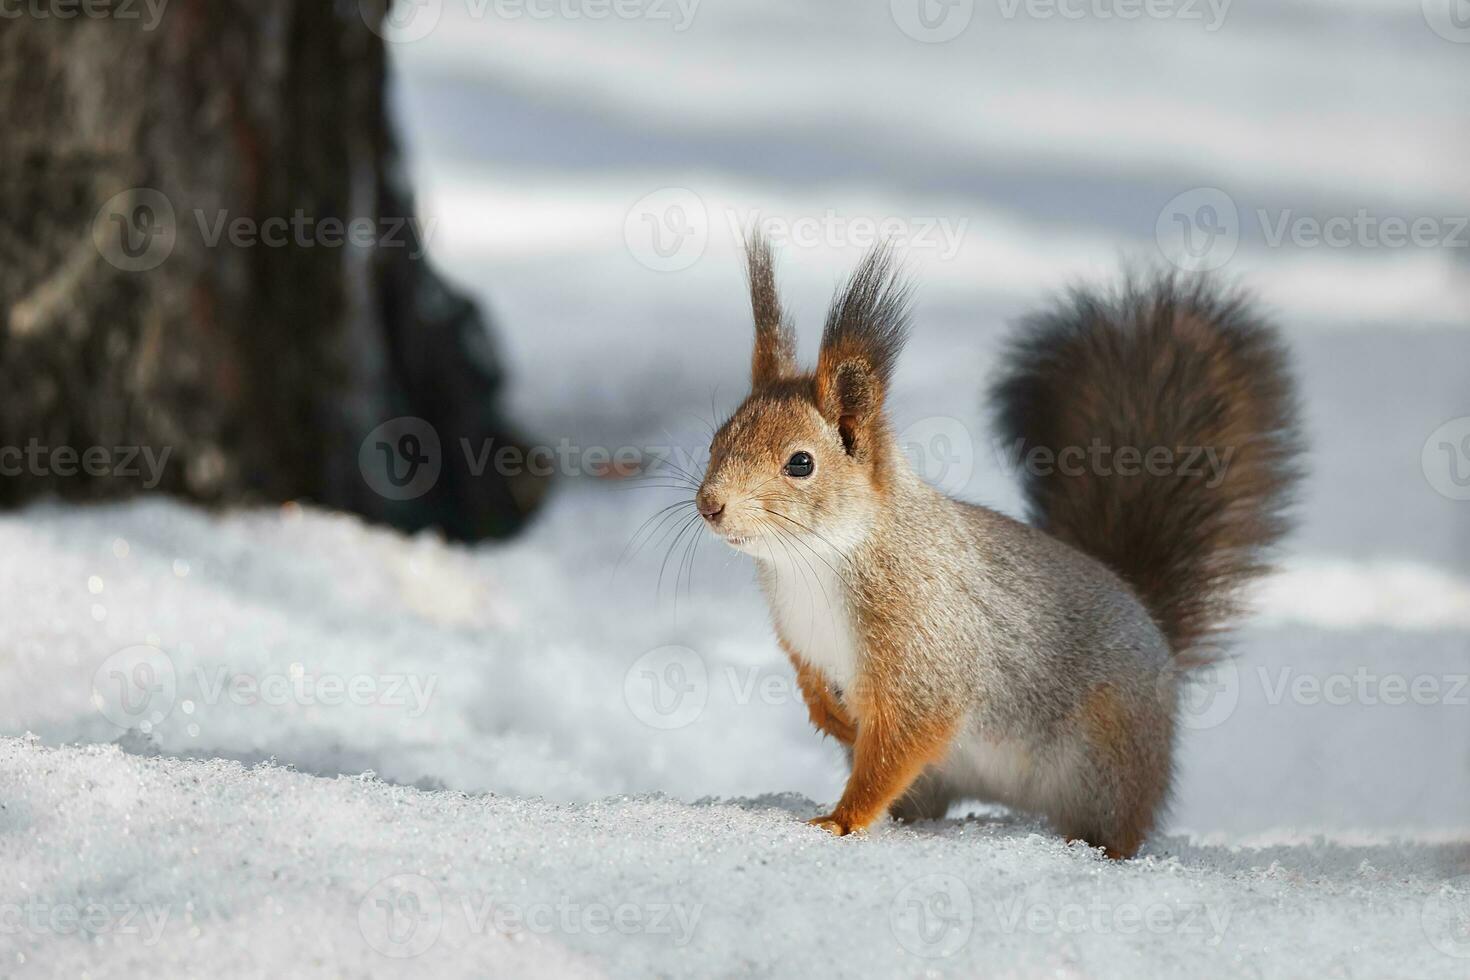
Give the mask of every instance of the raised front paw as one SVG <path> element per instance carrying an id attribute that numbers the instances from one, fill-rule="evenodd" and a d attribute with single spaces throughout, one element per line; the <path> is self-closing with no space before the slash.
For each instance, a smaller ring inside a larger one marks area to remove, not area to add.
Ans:
<path id="1" fill-rule="evenodd" d="M 844 836 L 850 833 L 855 829 L 839 819 L 834 814 L 809 820 L 808 825 L 825 830 L 835 836 Z"/>
<path id="2" fill-rule="evenodd" d="M 821 733 L 834 738 L 845 745 L 852 745 L 856 738 L 856 727 L 843 715 L 826 705 L 814 704 L 808 706 L 810 723 Z"/>

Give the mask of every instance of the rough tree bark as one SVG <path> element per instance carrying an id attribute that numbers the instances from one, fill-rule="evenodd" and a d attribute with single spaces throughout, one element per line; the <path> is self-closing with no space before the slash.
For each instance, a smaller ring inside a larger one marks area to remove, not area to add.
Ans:
<path id="1" fill-rule="evenodd" d="M 486 326 L 472 304 L 442 283 L 421 256 L 411 204 L 386 114 L 385 45 L 369 24 L 388 0 L 171 0 L 163 5 L 89 0 L 86 13 L 65 20 L 53 15 L 71 3 L 34 6 L 0 22 L 0 477 L 0 504 L 12 505 L 43 495 L 97 499 L 154 489 L 217 504 L 307 499 L 412 529 L 435 525 L 463 540 L 507 534 L 532 510 L 541 489 L 528 478 L 469 472 L 460 444 L 504 446 L 509 437 L 496 400 L 503 380 Z M 423 457 L 433 448 L 393 430 L 368 438 L 386 419 L 422 418 L 439 441 L 438 478 L 400 488 L 369 466 L 410 464 L 391 455 L 401 446 Z M 123 467 L 127 446 L 169 454 L 156 482 L 144 466 Z M 372 243 L 351 244 L 349 222 L 366 219 Z"/>

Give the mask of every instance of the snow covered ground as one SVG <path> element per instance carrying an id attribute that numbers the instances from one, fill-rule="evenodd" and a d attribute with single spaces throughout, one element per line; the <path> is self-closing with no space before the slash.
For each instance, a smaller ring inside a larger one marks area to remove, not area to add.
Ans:
<path id="1" fill-rule="evenodd" d="M 1463 844 L 1316 843 L 1242 848 L 1163 838 L 1141 860 L 1117 865 L 1017 820 L 966 820 L 836 841 L 800 823 L 814 806 L 794 796 L 688 805 L 661 798 L 616 798 L 577 807 L 508 797 L 418 791 L 363 777 L 316 778 L 277 767 L 139 757 L 109 746 L 56 749 L 5 738 L 0 745 L 7 800 L 0 814 L 0 856 L 7 871 L 3 972 L 54 976 L 340 975 L 477 976 L 919 975 L 928 970 L 971 976 L 1463 976 L 1470 877 L 1443 885 L 1444 869 L 1464 857 Z"/>
<path id="2" fill-rule="evenodd" d="M 1006 321 L 1072 277 L 1109 277 L 1126 261 L 1158 261 L 1168 202 L 1193 188 L 1223 188 L 1239 213 L 1238 243 L 1221 272 L 1256 287 L 1284 325 L 1297 355 L 1313 451 L 1300 528 L 1225 666 L 1190 703 L 1171 822 L 1138 861 L 1111 865 L 1023 818 L 964 803 L 946 821 L 833 841 L 801 824 L 841 792 L 842 754 L 811 732 L 744 562 L 704 540 L 685 566 L 669 535 L 625 556 L 639 526 L 673 495 L 570 475 L 530 533 L 508 546 L 463 549 L 298 506 L 215 516 L 162 500 L 80 509 L 38 504 L 0 523 L 0 976 L 254 974 L 753 975 L 1464 976 L 1470 951 L 1470 509 L 1432 435 L 1470 415 L 1466 248 L 1272 243 L 1278 217 L 1465 215 L 1464 47 L 1433 32 L 1415 4 L 1235 2 L 1215 30 L 1186 20 L 1040 19 L 981 2 L 963 33 L 943 45 L 914 41 L 888 7 L 756 1 L 697 7 L 685 30 L 655 19 L 476 16 L 454 1 L 422 40 L 397 45 L 401 106 L 436 258 L 497 314 L 525 426 L 585 474 L 595 451 L 674 446 L 697 455 L 705 423 L 741 396 L 749 331 L 732 226 L 756 218 L 816 236 L 786 243 L 780 268 L 809 353 L 826 294 L 865 244 L 851 221 L 896 219 L 921 282 L 915 342 L 900 369 L 894 413 L 934 480 L 960 496 L 1015 511 L 1014 483 L 984 427 L 977 394 Z M 648 222 L 678 235 L 654 249 Z"/>
<path id="3" fill-rule="evenodd" d="M 1122 866 L 1063 843 L 1034 821 L 965 804 L 946 821 L 837 841 L 802 824 L 840 790 L 841 757 L 811 733 L 742 568 L 733 563 L 717 578 L 653 600 L 654 559 L 615 579 L 608 572 L 642 511 L 621 491 L 591 482 L 566 489 L 531 535 L 508 548 L 467 550 L 363 527 L 354 519 L 296 507 L 215 517 L 163 500 L 80 510 L 43 506 L 0 518 L 1 717 L 14 737 L 0 738 L 0 974 L 196 976 L 202 964 L 226 973 L 391 974 L 431 969 L 452 975 L 953 974 L 998 975 L 1462 976 L 1470 943 L 1470 848 L 1464 823 L 1463 708 L 1273 699 L 1257 664 L 1328 677 L 1367 664 L 1404 674 L 1410 645 L 1397 630 L 1307 627 L 1278 611 L 1247 635 L 1237 677 L 1197 711 L 1186 739 L 1178 827 Z M 1408 634 L 1427 648 L 1411 672 L 1453 677 L 1467 667 L 1450 629 Z M 1328 570 L 1287 573 L 1265 599 L 1305 588 Z"/>

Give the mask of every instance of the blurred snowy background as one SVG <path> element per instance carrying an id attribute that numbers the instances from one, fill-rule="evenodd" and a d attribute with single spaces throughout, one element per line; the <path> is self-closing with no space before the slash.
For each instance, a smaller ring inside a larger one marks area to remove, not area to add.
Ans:
<path id="1" fill-rule="evenodd" d="M 809 729 L 747 564 L 708 541 L 659 536 L 619 567 L 619 559 L 646 519 L 676 496 L 590 476 L 597 450 L 676 446 L 694 456 L 714 419 L 744 394 L 750 336 L 738 230 L 758 221 L 778 241 L 785 295 L 811 354 L 832 288 L 881 229 L 901 246 L 921 286 L 908 358 L 900 364 L 895 419 L 926 452 L 932 478 L 964 498 L 1017 512 L 1003 454 L 990 441 L 979 395 L 1007 323 L 1070 282 L 1178 258 L 1250 286 L 1281 323 L 1296 356 L 1312 449 L 1299 530 L 1237 638 L 1237 658 L 1212 679 L 1182 738 L 1177 804 L 1166 832 L 1147 852 L 1184 866 L 1255 875 L 1219 966 L 1254 975 L 1324 973 L 1329 965 L 1376 974 L 1407 963 L 1418 976 L 1464 965 L 1426 942 L 1415 918 L 1430 881 L 1470 872 L 1470 43 L 1433 5 L 1389 0 L 1195 2 L 1126 21 L 1107 3 L 633 3 L 634 16 L 568 16 L 582 5 L 426 3 L 403 10 L 392 35 L 400 118 L 434 259 L 493 312 L 513 375 L 513 414 L 547 447 L 571 446 L 571 476 L 524 537 L 508 546 L 452 547 L 294 506 L 220 519 L 163 500 L 79 510 L 46 504 L 0 517 L 0 736 L 31 732 L 46 745 L 117 742 L 130 755 L 270 760 L 322 777 L 371 771 L 390 784 L 583 804 L 621 794 L 764 799 L 793 825 L 772 846 L 808 856 L 796 817 L 840 792 L 841 752 Z M 146 784 L 168 808 L 190 806 L 187 780 L 216 785 L 206 796 L 231 799 L 241 771 L 7 744 L 6 785 L 21 797 L 0 823 L 57 811 L 36 851 L 5 854 L 21 872 L 81 893 L 95 877 L 71 862 L 93 837 L 50 771 L 128 807 Z M 424 796 L 452 843 L 410 824 L 383 786 L 301 805 L 325 820 L 340 809 L 376 850 L 378 864 L 310 864 L 275 824 L 266 794 L 308 791 L 268 769 L 238 803 L 267 817 L 262 844 L 296 884 L 264 887 L 260 928 L 302 916 L 330 877 L 366 889 L 376 873 L 430 872 L 396 857 L 428 847 L 435 863 L 490 860 L 456 795 Z M 744 829 L 744 809 L 516 810 L 498 871 L 533 895 L 545 843 L 533 830 L 570 820 L 558 840 L 648 863 L 662 885 L 716 903 L 726 878 L 699 873 L 701 847 L 720 855 L 741 842 L 701 822 Z M 755 972 L 848 948 L 816 909 L 783 905 L 794 926 L 763 931 L 770 950 L 751 950 L 707 909 L 705 939 Z M 1060 969 L 1065 976 L 1143 970 L 1103 936 L 1052 952 L 990 947 L 1011 970 Z M 191 858 L 142 844 L 119 865 L 164 896 L 246 872 L 206 861 L 165 881 L 158 868 Z M 1377 969 L 1354 958 L 1362 885 L 1406 881 L 1404 902 L 1384 898 L 1396 940 L 1379 946 Z M 954 869 L 992 833 L 962 822 L 926 840 L 894 829 L 910 866 Z M 1054 840 L 965 880 L 1042 868 L 1078 887 L 1098 874 Z M 697 959 L 602 959 L 613 972 L 699 967 Z M 913 972 L 886 932 L 861 963 Z M 302 695 L 299 681 L 359 684 L 362 697 Z M 519 963 L 558 973 L 578 965 L 555 952 Z M 1310 858 L 1235 847 L 1318 843 Z M 893 881 L 889 867 L 849 867 L 852 882 Z M 141 714 L 109 686 L 154 691 Z M 1300 961 L 1280 958 L 1305 935 L 1323 940 Z M 663 868 L 657 843 L 666 832 L 682 869 Z M 1347 228 L 1345 244 L 1314 240 L 1311 228 Z M 1385 244 L 1423 218 L 1417 243 Z M 1294 926 L 1272 923 L 1273 902 L 1291 907 Z M 984 943 L 949 966 L 981 962 Z M 874 885 L 881 920 L 893 895 Z"/>

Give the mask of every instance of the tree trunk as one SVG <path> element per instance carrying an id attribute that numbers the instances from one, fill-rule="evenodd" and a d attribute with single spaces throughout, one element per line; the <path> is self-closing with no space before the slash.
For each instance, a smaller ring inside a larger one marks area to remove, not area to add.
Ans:
<path id="1" fill-rule="evenodd" d="M 497 404 L 503 377 L 486 327 L 472 304 L 443 284 L 423 257 L 396 145 L 387 123 L 384 43 L 370 25 L 385 4 L 307 0 L 118 0 L 68 20 L 27 14 L 0 22 L 0 437 L 0 504 L 13 505 L 46 494 L 97 500 L 155 489 L 210 503 L 312 500 L 412 530 L 433 525 L 462 540 L 507 534 L 533 509 L 541 487 L 526 477 L 471 473 L 461 443 L 502 446 L 509 438 Z"/>

